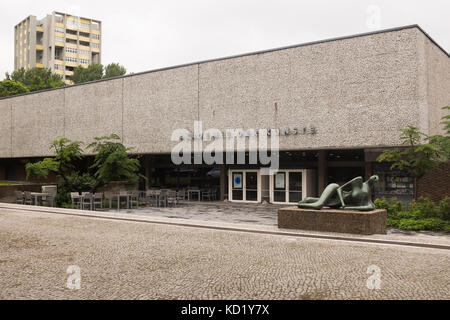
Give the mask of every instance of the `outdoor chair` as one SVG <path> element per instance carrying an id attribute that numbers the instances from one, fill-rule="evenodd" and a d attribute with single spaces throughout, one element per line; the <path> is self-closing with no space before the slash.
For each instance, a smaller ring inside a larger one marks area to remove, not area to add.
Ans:
<path id="1" fill-rule="evenodd" d="M 211 199 L 212 201 L 212 194 L 211 189 L 206 189 L 201 191 L 202 200 L 204 201 L 206 199 L 210 201 Z"/>
<path id="2" fill-rule="evenodd" d="M 106 192 L 105 191 L 104 196 L 105 201 L 109 201 L 109 208 L 112 209 L 112 203 L 114 200 L 117 201 L 117 196 L 112 192 Z"/>
<path id="3" fill-rule="evenodd" d="M 158 197 L 157 204 L 159 206 L 167 207 L 167 200 L 168 190 L 161 190 Z"/>
<path id="4" fill-rule="evenodd" d="M 85 206 L 89 207 L 89 210 L 93 211 L 94 209 L 94 195 L 90 193 L 84 193 L 82 197 L 82 203 L 81 201 L 82 209 L 83 210 L 87 207 Z"/>
<path id="5" fill-rule="evenodd" d="M 130 192 L 128 191 L 120 191 L 119 194 L 120 196 L 119 201 L 123 198 L 126 198 L 126 207 L 127 209 L 130 208 Z M 120 203 L 119 202 L 119 207 L 120 207 Z"/>
<path id="6" fill-rule="evenodd" d="M 217 198 L 218 190 L 213 188 L 212 190 L 211 188 L 211 192 L 212 200 L 215 201 L 216 201 L 218 197 Z"/>
<path id="7" fill-rule="evenodd" d="M 146 204 L 151 206 L 152 204 L 152 192 L 154 191 L 150 190 L 147 190 L 145 193 L 145 202 Z"/>
<path id="8" fill-rule="evenodd" d="M 139 191 L 139 201 L 142 202 L 146 202 L 146 198 L 147 196 L 146 191 Z"/>
<path id="9" fill-rule="evenodd" d="M 158 204 L 159 198 L 159 196 L 161 192 L 158 190 L 149 190 L 147 193 L 150 204 L 153 207 L 157 207 L 159 203 Z"/>
<path id="10" fill-rule="evenodd" d="M 25 205 L 32 205 L 34 204 L 34 200 L 31 194 L 32 193 L 27 191 L 25 192 L 24 193 L 24 197 Z"/>
<path id="11" fill-rule="evenodd" d="M 25 202 L 24 195 L 22 191 L 15 191 L 16 200 L 16 204 L 25 204 Z"/>
<path id="12" fill-rule="evenodd" d="M 70 195 L 71 195 L 71 199 L 72 205 L 71 204 L 72 209 L 73 209 L 75 205 L 77 209 L 79 206 L 81 209 L 81 197 L 79 193 L 77 192 L 71 192 Z"/>
<path id="13" fill-rule="evenodd" d="M 167 192 L 167 205 L 170 206 L 174 207 L 178 204 L 177 193 L 176 191 L 171 191 Z"/>
<path id="14" fill-rule="evenodd" d="M 133 207 L 133 203 L 136 204 L 136 208 L 139 208 L 140 194 L 140 192 L 138 191 L 133 191 L 132 193 L 131 191 L 130 202 L 130 206 L 131 210 Z"/>
<path id="15" fill-rule="evenodd" d="M 180 200 L 184 200 L 183 201 L 187 199 L 187 195 L 186 190 L 181 190 L 177 192 L 177 196 L 176 196 L 178 201 Z"/>
<path id="16" fill-rule="evenodd" d="M 100 208 L 103 209 L 103 197 L 104 197 L 103 193 L 95 193 L 93 197 L 94 197 L 93 204 L 94 211 L 97 207 L 97 205 L 100 205 Z"/>

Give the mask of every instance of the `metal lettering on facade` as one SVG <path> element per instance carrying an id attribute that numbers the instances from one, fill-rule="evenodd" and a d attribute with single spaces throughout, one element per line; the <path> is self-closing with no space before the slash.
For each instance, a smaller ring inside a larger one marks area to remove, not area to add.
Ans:
<path id="1" fill-rule="evenodd" d="M 187 135 L 180 136 L 180 141 L 189 140 L 201 140 L 210 141 L 213 139 L 239 137 L 237 138 L 253 137 L 261 135 L 260 130 L 251 129 L 246 130 L 238 129 L 233 133 L 229 130 L 223 131 L 219 131 L 219 133 L 213 134 L 208 133 L 204 134 L 200 134 L 194 135 L 190 133 Z M 261 130 L 267 132 L 267 136 L 287 136 L 310 135 L 316 135 L 317 131 L 316 127 L 310 126 L 312 127 L 299 127 L 279 129 L 273 129 Z"/>

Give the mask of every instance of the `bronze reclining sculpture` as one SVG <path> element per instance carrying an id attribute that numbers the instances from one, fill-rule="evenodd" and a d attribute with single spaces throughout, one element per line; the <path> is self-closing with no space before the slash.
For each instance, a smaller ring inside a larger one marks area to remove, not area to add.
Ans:
<path id="1" fill-rule="evenodd" d="M 362 177 L 358 177 L 341 186 L 337 184 L 331 184 L 327 186 L 320 198 L 307 198 L 304 200 L 299 202 L 298 206 L 299 208 L 320 210 L 324 207 L 328 207 L 336 209 L 342 209 L 364 211 L 371 211 L 377 209 L 372 201 L 372 195 L 371 188 L 375 182 L 379 181 L 379 176 L 373 176 L 367 181 L 365 183 Z M 351 191 L 343 191 L 346 187 L 351 186 Z"/>

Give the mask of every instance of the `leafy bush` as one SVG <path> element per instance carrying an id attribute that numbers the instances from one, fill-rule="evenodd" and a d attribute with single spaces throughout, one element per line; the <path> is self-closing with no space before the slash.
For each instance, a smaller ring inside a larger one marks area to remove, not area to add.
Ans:
<path id="1" fill-rule="evenodd" d="M 29 92 L 29 89 L 24 85 L 22 83 L 11 80 L 3 80 L 5 81 L 0 81 L 0 97 L 12 96 L 14 95 L 21 94 Z"/>
<path id="2" fill-rule="evenodd" d="M 440 202 L 439 209 L 439 213 L 444 220 L 450 221 L 450 197 L 446 197 Z"/>
<path id="3" fill-rule="evenodd" d="M 104 137 L 96 137 L 94 142 L 87 147 L 92 150 L 92 152 L 96 154 L 94 162 L 90 169 L 95 171 L 94 175 L 98 182 L 97 186 L 108 183 L 112 181 L 120 181 L 137 182 L 140 178 L 145 179 L 147 178 L 139 173 L 140 167 L 140 163 L 138 159 L 130 157 L 128 153 L 133 148 L 127 148 L 122 144 L 118 135 L 114 134 Z"/>
<path id="4" fill-rule="evenodd" d="M 120 137 L 114 134 L 107 137 L 95 138 L 95 142 L 87 146 L 96 154 L 94 164 L 88 170 L 80 171 L 79 163 L 84 159 L 82 147 L 83 143 L 79 141 L 74 142 L 66 138 L 59 138 L 51 144 L 51 149 L 53 149 L 55 156 L 51 158 L 46 158 L 41 161 L 34 163 L 27 163 L 26 168 L 27 180 L 32 176 L 46 178 L 51 173 L 57 176 L 59 180 L 58 185 L 58 192 L 56 198 L 57 205 L 61 206 L 68 203 L 71 203 L 70 192 L 95 192 L 98 187 L 112 181 L 120 181 L 137 182 L 141 178 L 145 180 L 147 178 L 139 173 L 140 169 L 140 164 L 139 160 L 132 157 L 127 153 L 133 149 L 127 148 L 120 142 Z"/>
<path id="5" fill-rule="evenodd" d="M 57 205 L 61 206 L 64 203 L 70 202 L 71 200 L 70 195 L 71 189 L 70 191 L 70 186 L 67 185 L 64 180 L 60 178 L 59 181 L 57 188 L 58 191 L 56 197 L 56 201 Z"/>
<path id="6" fill-rule="evenodd" d="M 62 203 L 61 206 L 61 208 L 68 209 L 72 209 L 72 204 L 70 203 Z"/>
<path id="7" fill-rule="evenodd" d="M 96 184 L 96 179 L 87 173 L 81 174 L 77 172 L 75 172 L 68 176 L 67 178 L 69 185 L 70 185 L 73 192 L 91 192 L 94 188 Z"/>
<path id="8" fill-rule="evenodd" d="M 432 217 L 440 218 L 436 205 L 429 199 L 424 197 L 420 197 L 417 201 L 413 201 L 410 205 L 408 211 L 412 212 L 418 216 L 418 217 L 427 218 L 434 218 Z"/>
<path id="9" fill-rule="evenodd" d="M 386 210 L 389 214 L 396 214 L 402 211 L 403 205 L 397 198 L 391 198 L 390 202 L 385 198 L 381 199 L 376 199 L 374 203 L 378 209 L 382 209 Z"/>
<path id="10" fill-rule="evenodd" d="M 23 84 L 30 92 L 47 89 L 60 87 L 65 85 L 64 81 L 60 75 L 53 73 L 51 69 L 47 69 L 34 67 L 30 69 L 26 70 L 22 68 L 13 72 L 11 75 L 7 74 L 6 76 L 7 80 L 11 80 Z"/>
<path id="11" fill-rule="evenodd" d="M 73 172 L 70 176 L 67 176 L 65 180 L 61 178 L 58 187 L 58 193 L 56 199 L 57 204 L 65 208 L 65 204 L 69 203 L 71 207 L 71 201 L 70 192 L 91 192 L 96 184 L 96 179 L 87 173 L 81 174 L 77 172 Z"/>
<path id="12" fill-rule="evenodd" d="M 428 218 L 424 219 L 418 219 L 420 220 L 413 219 L 409 219 L 399 220 L 397 225 L 399 229 L 406 230 L 421 231 L 419 230 L 440 231 L 445 231 L 448 226 L 449 228 L 450 223 L 441 219 L 437 218 Z"/>
<path id="13" fill-rule="evenodd" d="M 388 214 L 392 212 L 390 211 L 391 207 L 390 204 L 385 197 L 381 199 L 376 199 L 374 202 L 375 205 L 377 209 L 387 210 Z"/>
<path id="14" fill-rule="evenodd" d="M 450 232 L 450 198 L 448 197 L 442 200 L 439 205 L 436 204 L 427 198 L 422 197 L 417 200 L 407 205 L 404 205 L 395 198 L 394 198 L 389 201 L 385 198 L 375 200 L 375 204 L 378 209 L 383 209 L 388 212 L 387 221 L 388 226 L 404 230 L 412 230 L 416 231 L 420 230 L 439 231 L 443 231 Z"/>

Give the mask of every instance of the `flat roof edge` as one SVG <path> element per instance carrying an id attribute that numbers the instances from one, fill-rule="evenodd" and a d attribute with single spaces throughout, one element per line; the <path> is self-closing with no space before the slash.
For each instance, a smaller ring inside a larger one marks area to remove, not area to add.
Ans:
<path id="1" fill-rule="evenodd" d="M 392 32 L 415 28 L 419 29 L 428 39 L 450 58 L 450 53 L 446 51 L 427 33 L 417 24 L 410 25 L 373 31 L 345 36 L 331 38 L 298 44 L 251 52 L 240 54 L 216 58 L 193 62 L 171 66 L 135 73 L 133 73 L 121 76 L 93 81 L 77 84 L 42 90 L 30 92 L 28 93 L 5 97 L 0 97 L 0 100 L 4 100 L 39 93 L 65 89 L 74 87 L 96 83 L 121 79 L 135 76 L 164 71 L 207 63 L 220 61 L 237 58 L 273 52 L 300 47 L 320 44 L 330 42 L 355 38 L 379 34 Z"/>

